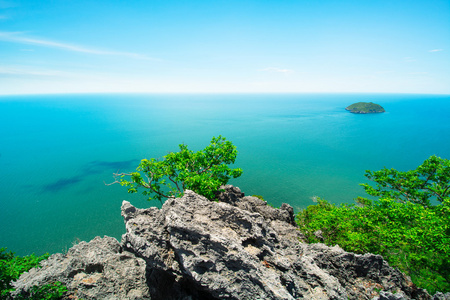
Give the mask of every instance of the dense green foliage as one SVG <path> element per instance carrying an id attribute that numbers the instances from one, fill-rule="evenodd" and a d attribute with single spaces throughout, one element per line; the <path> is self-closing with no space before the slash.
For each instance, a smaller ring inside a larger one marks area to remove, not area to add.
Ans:
<path id="1" fill-rule="evenodd" d="M 449 160 L 432 156 L 415 170 L 406 172 L 385 169 L 377 172 L 367 172 L 366 176 L 376 182 L 377 187 L 364 186 L 369 194 L 382 197 L 374 201 L 359 197 L 354 205 L 345 204 L 337 206 L 320 199 L 318 205 L 313 205 L 298 213 L 297 220 L 301 230 L 310 242 L 323 242 L 329 245 L 337 244 L 347 251 L 359 253 L 373 253 L 382 255 L 392 266 L 396 266 L 410 276 L 415 284 L 433 293 L 437 291 L 450 292 L 450 199 L 448 193 L 450 178 Z M 438 205 L 431 204 L 433 197 L 439 200 Z M 316 234 L 320 229 L 322 235 Z"/>
<path id="2" fill-rule="evenodd" d="M 360 102 L 350 105 L 345 109 L 353 113 L 380 113 L 385 112 L 384 108 L 378 104 L 377 104 L 370 102 Z"/>
<path id="3" fill-rule="evenodd" d="M 408 201 L 430 207 L 433 199 L 442 203 L 450 194 L 450 160 L 440 158 L 436 156 L 432 156 L 416 169 L 404 172 L 385 168 L 376 172 L 366 171 L 366 177 L 376 183 L 375 188 L 368 184 L 361 184 L 369 195 L 385 198 L 392 198 L 404 202 Z"/>
<path id="4" fill-rule="evenodd" d="M 137 192 L 138 188 L 144 188 L 143 194 L 148 196 L 148 200 L 156 199 L 162 202 L 163 199 L 173 197 L 180 197 L 185 189 L 189 189 L 210 199 L 215 199 L 215 193 L 221 185 L 225 184 L 232 178 L 237 178 L 242 174 L 242 170 L 238 168 L 232 170 L 228 165 L 234 163 L 237 155 L 236 147 L 224 137 L 219 136 L 218 138 L 213 137 L 210 144 L 204 149 L 196 152 L 189 150 L 185 144 L 179 145 L 180 151 L 168 153 L 162 160 L 150 159 L 143 159 L 140 163 L 136 171 L 138 172 L 114 174 L 121 177 L 117 182 L 128 187 L 128 190 L 131 194 Z M 125 181 L 124 177 L 130 179 Z"/>
<path id="5" fill-rule="evenodd" d="M 44 299 L 49 300 L 57 300 L 62 298 L 65 292 L 67 292 L 67 288 L 62 283 L 57 281 L 52 283 L 41 286 L 33 286 L 31 289 L 30 294 L 25 296 L 19 295 L 14 298 L 17 300 L 40 300 Z"/>
<path id="6" fill-rule="evenodd" d="M 7 252 L 6 248 L 0 248 L 0 299 L 7 299 L 9 294 L 13 289 L 11 282 L 18 279 L 20 275 L 34 267 L 38 267 L 40 261 L 47 259 L 49 255 L 47 254 L 40 256 L 35 256 L 34 254 L 22 257 L 16 256 L 11 252 Z M 36 286 L 32 288 L 31 294 L 25 297 L 16 297 L 16 299 L 59 299 L 67 289 L 58 282 L 53 283 L 41 286 Z"/>

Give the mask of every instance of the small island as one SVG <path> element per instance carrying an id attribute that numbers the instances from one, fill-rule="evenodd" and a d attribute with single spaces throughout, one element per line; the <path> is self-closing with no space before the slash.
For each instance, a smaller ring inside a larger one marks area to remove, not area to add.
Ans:
<path id="1" fill-rule="evenodd" d="M 362 114 L 377 113 L 381 113 L 385 112 L 384 108 L 378 104 L 377 104 L 370 102 L 358 102 L 346 107 L 346 110 L 350 111 L 351 113 Z"/>

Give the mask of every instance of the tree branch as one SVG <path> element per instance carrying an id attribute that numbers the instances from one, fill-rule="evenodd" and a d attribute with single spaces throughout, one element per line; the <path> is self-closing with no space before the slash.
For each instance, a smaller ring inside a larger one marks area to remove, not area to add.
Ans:
<path id="1" fill-rule="evenodd" d="M 178 191 L 181 193 L 182 192 L 179 187 L 178 183 L 173 179 L 172 178 L 171 176 L 168 176 L 169 180 L 173 182 L 176 186 Z"/>
<path id="2" fill-rule="evenodd" d="M 111 183 L 108 183 L 104 182 L 105 185 L 110 186 L 114 184 L 120 183 L 120 181 L 116 179 L 118 178 L 116 177 L 123 176 L 131 176 L 131 173 L 113 173 L 113 178 L 114 176 L 115 181 Z"/>
<path id="3" fill-rule="evenodd" d="M 152 186 L 153 178 L 153 172 L 152 174 L 151 172 L 152 176 L 149 178 L 147 175 L 147 179 L 148 177 L 149 179 L 148 186 L 143 186 L 147 188 L 148 188 L 154 192 L 155 193 L 165 198 L 171 198 L 171 196 L 166 195 L 154 189 Z"/>

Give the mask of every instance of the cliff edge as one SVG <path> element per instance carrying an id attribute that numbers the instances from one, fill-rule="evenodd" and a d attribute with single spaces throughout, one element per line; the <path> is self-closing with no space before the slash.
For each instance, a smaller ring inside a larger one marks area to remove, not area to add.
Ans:
<path id="1" fill-rule="evenodd" d="M 168 199 L 160 209 L 154 208 L 138 209 L 125 200 L 121 206 L 126 228 L 121 243 L 111 237 L 97 238 L 74 246 L 65 254 L 55 254 L 42 263 L 42 268 L 24 273 L 14 285 L 17 293 L 26 295 L 31 286 L 60 281 L 68 287 L 67 299 L 279 299 L 447 299 L 442 294 L 432 297 L 423 290 L 415 287 L 408 278 L 385 262 L 381 256 L 369 254 L 362 255 L 346 252 L 337 246 L 331 247 L 321 244 L 307 244 L 302 242 L 302 236 L 295 226 L 292 206 L 284 204 L 280 209 L 272 208 L 256 197 L 246 197 L 237 187 L 225 186 L 225 191 L 217 195 L 221 202 L 213 202 L 191 191 L 186 191 L 182 198 Z"/>

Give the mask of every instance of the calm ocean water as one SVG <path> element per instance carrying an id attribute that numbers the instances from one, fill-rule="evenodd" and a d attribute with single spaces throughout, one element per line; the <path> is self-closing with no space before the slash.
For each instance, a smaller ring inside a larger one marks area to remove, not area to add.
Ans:
<path id="1" fill-rule="evenodd" d="M 0 247 L 7 247 L 18 254 L 63 252 L 79 240 L 89 240 L 98 235 L 110 235 L 119 239 L 125 230 L 120 211 L 121 202 L 125 199 L 140 208 L 158 204 L 145 201 L 142 196 L 127 193 L 125 188 L 117 185 L 107 186 L 103 183 L 113 182 L 112 172 L 134 170 L 141 158 L 161 157 L 171 151 L 177 151 L 179 143 L 184 143 L 194 150 L 205 148 L 213 136 L 224 135 L 237 146 L 239 153 L 235 166 L 245 169 L 243 176 L 231 182 L 248 195 L 258 194 L 277 207 L 284 202 L 290 203 L 297 211 L 313 203 L 312 197 L 319 196 L 335 203 L 350 202 L 356 197 L 365 194 L 358 184 L 365 181 L 364 173 L 366 169 L 377 170 L 385 166 L 404 170 L 413 169 L 433 154 L 450 159 L 450 96 L 422 95 L 303 94 L 299 95 L 63 95 L 41 96 L 0 96 L 0 127 L 2 131 L 0 141 Z M 347 106 L 358 101 L 372 101 L 380 104 L 388 111 L 384 114 L 356 115 L 343 110 Z"/>

